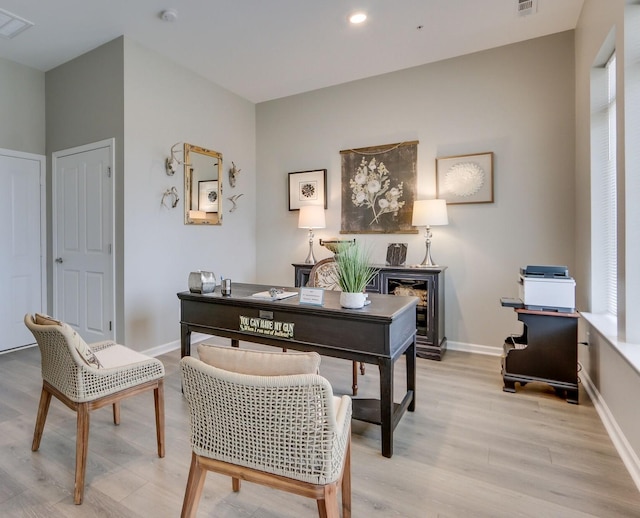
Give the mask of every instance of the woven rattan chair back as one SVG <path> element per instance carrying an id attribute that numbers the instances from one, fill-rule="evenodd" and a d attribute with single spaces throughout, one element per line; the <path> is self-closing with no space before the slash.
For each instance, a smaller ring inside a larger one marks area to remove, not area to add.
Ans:
<path id="1" fill-rule="evenodd" d="M 350 435 L 351 401 L 348 397 L 334 398 L 329 381 L 317 374 L 308 374 L 277 376 L 258 376 L 234 373 L 213 367 L 195 358 L 185 356 L 180 363 L 183 382 L 183 393 L 189 404 L 191 430 L 192 462 L 184 500 L 182 517 L 195 516 L 203 488 L 206 470 L 216 471 L 232 477 L 234 492 L 240 489 L 240 478 L 317 499 L 320 516 L 338 516 L 337 488 L 341 486 L 343 516 L 350 517 Z"/>

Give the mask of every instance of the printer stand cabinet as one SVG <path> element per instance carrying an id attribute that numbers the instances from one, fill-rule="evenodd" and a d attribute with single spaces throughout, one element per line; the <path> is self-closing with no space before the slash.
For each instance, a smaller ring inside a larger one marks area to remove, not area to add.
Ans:
<path id="1" fill-rule="evenodd" d="M 374 265 L 379 271 L 377 275 L 370 283 L 367 288 L 368 292 L 397 295 L 406 295 L 417 296 L 419 300 L 416 310 L 416 353 L 418 357 L 441 360 L 446 348 L 446 338 L 444 334 L 444 272 L 446 268 L 442 266 L 426 268 L 378 265 Z M 295 287 L 304 286 L 308 283 L 309 275 L 313 265 L 300 263 L 294 263 L 295 275 Z"/>
<path id="2" fill-rule="evenodd" d="M 507 392 L 515 392 L 515 383 L 519 382 L 523 386 L 530 382 L 544 382 L 552 386 L 558 395 L 563 396 L 566 392 L 566 398 L 569 403 L 578 404 L 577 341 L 577 334 L 579 314 L 517 309 L 518 318 L 524 325 L 523 335 L 518 337 L 508 337 L 504 345 L 504 353 L 502 361 L 503 390 Z"/>

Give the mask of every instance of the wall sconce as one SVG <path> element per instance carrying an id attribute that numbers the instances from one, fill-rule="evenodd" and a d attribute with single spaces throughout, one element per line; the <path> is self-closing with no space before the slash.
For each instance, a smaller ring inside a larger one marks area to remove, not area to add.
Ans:
<path id="1" fill-rule="evenodd" d="M 315 264 L 316 260 L 313 253 L 313 240 L 314 236 L 313 229 L 322 228 L 326 228 L 324 207 L 321 205 L 305 205 L 300 208 L 299 213 L 299 217 L 298 228 L 309 229 L 309 251 L 304 263 L 309 264 Z"/>
<path id="2" fill-rule="evenodd" d="M 181 165 L 185 165 L 189 166 L 189 164 L 184 164 L 184 160 L 180 160 L 176 155 L 179 153 L 184 153 L 184 148 L 176 149 L 177 146 L 182 146 L 182 142 L 178 142 L 171 147 L 171 153 L 170 157 L 166 158 L 165 163 L 166 174 L 172 177 Z"/>
<path id="3" fill-rule="evenodd" d="M 424 267 L 437 266 L 433 261 L 431 255 L 431 240 L 432 234 L 430 228 L 431 225 L 447 225 L 448 223 L 446 200 L 438 199 L 424 200 L 415 201 L 413 206 L 412 221 L 412 226 L 425 226 L 425 231 L 426 253 L 422 262 L 419 266 Z"/>

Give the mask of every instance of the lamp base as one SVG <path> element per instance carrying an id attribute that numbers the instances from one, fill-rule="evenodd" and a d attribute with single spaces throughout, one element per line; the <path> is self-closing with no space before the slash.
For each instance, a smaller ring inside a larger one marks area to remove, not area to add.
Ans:
<path id="1" fill-rule="evenodd" d="M 314 264 L 316 263 L 316 259 L 314 255 L 313 248 L 313 241 L 314 235 L 312 229 L 309 229 L 309 251 L 307 256 L 304 262 L 306 264 Z"/>
<path id="2" fill-rule="evenodd" d="M 438 266 L 433 260 L 431 256 L 431 239 L 432 235 L 429 226 L 427 226 L 425 231 L 425 235 L 426 251 L 425 256 L 423 260 L 418 267 L 434 267 Z"/>

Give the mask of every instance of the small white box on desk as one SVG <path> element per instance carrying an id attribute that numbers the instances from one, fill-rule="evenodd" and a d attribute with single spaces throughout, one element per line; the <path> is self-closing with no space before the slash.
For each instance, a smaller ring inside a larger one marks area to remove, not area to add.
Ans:
<path id="1" fill-rule="evenodd" d="M 527 267 L 527 269 L 522 269 L 519 279 L 519 285 L 520 297 L 526 309 L 537 310 L 546 310 L 571 313 L 575 311 L 575 280 L 567 276 L 540 276 L 527 274 L 527 271 L 533 267 Z"/>

